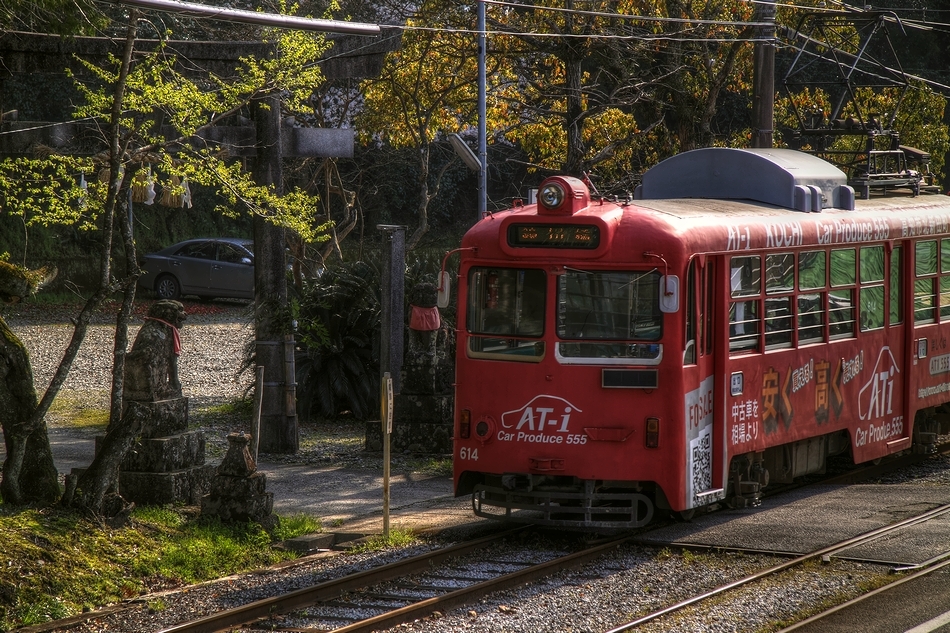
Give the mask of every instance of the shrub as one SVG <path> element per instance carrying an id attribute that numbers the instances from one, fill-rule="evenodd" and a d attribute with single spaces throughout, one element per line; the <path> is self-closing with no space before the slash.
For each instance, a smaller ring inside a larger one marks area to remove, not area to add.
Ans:
<path id="1" fill-rule="evenodd" d="M 299 301 L 298 332 L 298 350 L 296 358 L 298 413 L 305 417 L 315 414 L 332 421 L 348 410 L 356 419 L 366 420 L 378 412 L 380 305 L 378 293 L 380 278 L 378 270 L 366 262 L 340 264 L 324 270 L 322 274 L 306 283 Z"/>

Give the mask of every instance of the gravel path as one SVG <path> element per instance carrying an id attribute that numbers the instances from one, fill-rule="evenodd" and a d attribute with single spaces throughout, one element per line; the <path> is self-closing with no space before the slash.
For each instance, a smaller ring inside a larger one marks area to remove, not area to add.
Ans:
<path id="1" fill-rule="evenodd" d="M 253 379 L 250 373 L 238 374 L 246 344 L 252 337 L 248 304 L 219 302 L 214 304 L 186 303 L 187 320 L 181 330 L 182 352 L 180 362 L 180 373 L 184 395 L 191 399 L 192 407 L 200 407 L 233 400 L 243 395 Z M 40 396 L 47 387 L 75 330 L 68 320 L 78 314 L 78 308 L 28 305 L 8 309 L 3 316 L 11 328 L 22 340 L 30 353 L 36 387 Z M 89 407 L 104 408 L 108 406 L 115 332 L 114 309 L 98 312 L 91 324 L 59 397 L 66 401 Z M 148 303 L 142 303 L 136 311 L 129 329 L 130 346 L 141 326 Z M 55 417 L 48 422 L 55 425 Z"/>
<path id="2" fill-rule="evenodd" d="M 181 330 L 182 352 L 179 364 L 184 396 L 189 398 L 190 428 L 205 431 L 207 459 L 212 463 L 224 456 L 227 449 L 227 434 L 236 431 L 250 432 L 249 406 L 243 411 L 230 411 L 214 405 L 235 402 L 252 393 L 253 372 L 240 372 L 246 345 L 253 340 L 252 307 L 248 302 L 218 300 L 213 302 L 184 302 L 187 318 Z M 74 415 L 77 411 L 99 410 L 104 416 L 109 404 L 116 305 L 108 305 L 95 314 L 67 379 L 45 421 L 53 432 L 85 434 L 101 432 L 101 428 L 87 429 L 64 425 L 64 414 Z M 80 313 L 78 306 L 52 306 L 24 303 L 4 307 L 2 315 L 15 334 L 19 336 L 30 354 L 36 388 L 40 397 L 48 385 L 73 334 L 71 319 Z M 379 456 L 364 451 L 364 422 L 348 419 L 331 421 L 300 421 L 300 450 L 293 455 L 261 454 L 262 459 L 283 464 L 303 464 L 313 466 L 344 466 L 365 469 L 379 469 Z M 130 345 L 138 331 L 151 301 L 137 303 L 129 334 Z M 411 456 L 394 455 L 394 470 L 407 471 L 412 468 Z"/>

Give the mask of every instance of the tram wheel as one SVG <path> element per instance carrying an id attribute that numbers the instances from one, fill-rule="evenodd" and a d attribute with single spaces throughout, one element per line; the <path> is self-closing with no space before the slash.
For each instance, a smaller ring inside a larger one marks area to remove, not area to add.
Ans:
<path id="1" fill-rule="evenodd" d="M 695 516 L 696 512 L 695 507 L 687 510 L 677 512 L 673 513 L 676 520 L 682 522 L 691 522 Z"/>

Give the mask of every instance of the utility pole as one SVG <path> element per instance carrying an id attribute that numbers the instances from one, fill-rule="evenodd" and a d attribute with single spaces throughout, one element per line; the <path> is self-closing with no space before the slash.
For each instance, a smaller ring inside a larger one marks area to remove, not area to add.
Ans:
<path id="1" fill-rule="evenodd" d="M 479 169 L 478 194 L 478 213 L 477 222 L 487 215 L 487 83 L 486 68 L 487 62 L 486 13 L 485 0 L 477 0 L 478 58 L 478 156 L 480 164 Z"/>
<path id="2" fill-rule="evenodd" d="M 775 63 L 775 2 L 757 2 L 755 10 L 754 21 L 767 23 L 756 28 L 757 41 L 754 46 L 753 73 L 752 134 L 752 148 L 771 148 L 773 144 Z"/>
<path id="3" fill-rule="evenodd" d="M 254 215 L 255 283 L 255 364 L 264 369 L 263 390 L 261 400 L 259 449 L 263 452 L 284 453 L 296 453 L 299 447 L 299 439 L 296 406 L 293 332 L 286 329 L 290 327 L 289 315 L 280 314 L 288 307 L 285 252 L 286 246 L 285 229 L 270 222 L 259 215 Z M 257 131 L 256 158 L 254 164 L 254 177 L 259 185 L 272 185 L 278 195 L 283 194 L 280 109 L 280 98 L 274 94 L 254 103 L 254 118 Z"/>

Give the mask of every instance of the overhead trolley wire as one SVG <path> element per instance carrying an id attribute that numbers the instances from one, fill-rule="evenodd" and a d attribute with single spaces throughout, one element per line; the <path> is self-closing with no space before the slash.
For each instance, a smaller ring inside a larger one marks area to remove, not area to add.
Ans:
<path id="1" fill-rule="evenodd" d="M 765 22 L 733 21 L 679 18 L 613 13 L 563 8 L 559 7 L 549 7 L 523 3 L 510 2 L 503 0 L 479 0 L 486 4 L 516 8 L 529 8 L 534 10 L 556 12 L 624 20 L 651 22 L 670 23 L 697 24 L 721 26 L 731 26 L 746 27 L 750 26 L 759 27 L 771 26 L 771 23 Z"/>

